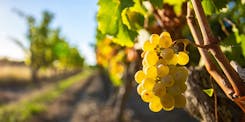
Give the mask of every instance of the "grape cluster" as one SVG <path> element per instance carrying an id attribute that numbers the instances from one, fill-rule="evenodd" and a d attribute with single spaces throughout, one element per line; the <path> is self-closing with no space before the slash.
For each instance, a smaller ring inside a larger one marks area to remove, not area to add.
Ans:
<path id="1" fill-rule="evenodd" d="M 163 32 L 160 36 L 156 34 L 152 34 L 149 40 L 144 43 L 143 47 L 143 51 L 142 55 L 143 59 L 142 61 L 143 69 L 136 72 L 135 76 L 135 80 L 138 84 L 137 89 L 138 94 L 140 95 L 143 101 L 149 103 L 149 109 L 154 112 L 158 112 L 162 109 L 169 111 L 174 109 L 174 107 L 179 108 L 185 107 L 186 102 L 186 98 L 181 94 L 185 91 L 187 87 L 185 83 L 187 79 L 188 75 L 188 70 L 182 65 L 186 65 L 189 61 L 189 55 L 184 51 L 176 52 L 173 48 L 173 42 L 171 37 L 168 32 Z"/>

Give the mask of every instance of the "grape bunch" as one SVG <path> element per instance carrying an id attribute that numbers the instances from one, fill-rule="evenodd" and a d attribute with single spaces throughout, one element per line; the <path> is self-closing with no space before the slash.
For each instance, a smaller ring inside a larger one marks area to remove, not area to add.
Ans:
<path id="1" fill-rule="evenodd" d="M 135 76 L 135 80 L 138 84 L 137 88 L 137 92 L 141 97 L 143 101 L 149 103 L 149 109 L 154 112 L 158 112 L 162 109 L 166 111 L 172 110 L 176 107 L 177 108 L 183 108 L 186 103 L 186 99 L 182 94 L 186 89 L 187 87 L 185 83 L 187 79 L 188 75 L 188 70 L 182 65 L 186 65 L 189 61 L 189 55 L 184 51 L 180 51 L 178 52 L 174 50 L 172 38 L 168 32 L 162 32 L 160 36 L 156 34 L 152 34 L 149 40 L 144 43 L 142 48 L 143 52 L 141 56 L 143 57 L 142 63 L 143 69 L 136 72 Z"/>

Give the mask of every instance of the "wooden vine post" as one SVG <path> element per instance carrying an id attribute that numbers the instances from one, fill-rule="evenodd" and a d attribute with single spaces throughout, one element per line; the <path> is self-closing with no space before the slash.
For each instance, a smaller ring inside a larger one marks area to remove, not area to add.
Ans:
<path id="1" fill-rule="evenodd" d="M 201 45 L 202 45 L 202 48 L 199 47 L 198 49 L 205 62 L 205 66 L 210 75 L 214 78 L 217 83 L 221 88 L 224 92 L 228 98 L 235 102 L 243 111 L 245 114 L 245 84 L 242 80 L 239 75 L 233 68 L 230 64 L 229 60 L 226 57 L 221 50 L 218 43 L 219 43 L 217 39 L 213 34 L 209 25 L 202 6 L 200 0 L 191 0 L 193 6 L 194 12 L 191 9 L 189 4 L 188 3 L 187 12 L 187 17 L 186 15 L 188 25 L 191 31 L 193 37 L 196 44 Z M 211 56 L 209 53 L 209 51 L 218 63 L 218 68 L 211 60 Z M 223 71 L 219 71 L 219 66 L 222 70 Z M 197 22 L 196 23 L 195 16 L 197 20 Z"/>

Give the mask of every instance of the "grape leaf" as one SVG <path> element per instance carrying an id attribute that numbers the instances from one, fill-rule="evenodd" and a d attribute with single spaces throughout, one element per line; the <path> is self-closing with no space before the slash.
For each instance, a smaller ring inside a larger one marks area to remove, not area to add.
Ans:
<path id="1" fill-rule="evenodd" d="M 120 18 L 120 10 L 119 12 L 120 6 L 120 2 L 116 0 L 99 0 L 98 4 L 99 6 L 99 8 L 97 16 L 98 24 L 98 29 L 103 33 L 101 34 L 106 34 L 115 35 L 117 33 L 118 29 L 118 22 Z"/>
<path id="2" fill-rule="evenodd" d="M 210 97 L 212 97 L 214 91 L 211 87 L 210 89 L 204 89 L 203 92 L 204 92 Z"/>
<path id="3" fill-rule="evenodd" d="M 242 40 L 244 41 L 241 41 L 241 45 L 242 51 L 243 56 L 245 57 L 245 34 L 241 34 L 243 35 L 240 35 L 241 40 Z"/>
<path id="4" fill-rule="evenodd" d="M 178 15 L 180 15 L 182 10 L 182 4 L 187 0 L 164 0 L 164 3 L 166 3 L 173 6 L 174 8 L 174 12 Z"/>
<path id="5" fill-rule="evenodd" d="M 213 2 L 213 0 L 203 0 L 202 3 L 203 8 L 206 15 L 211 15 L 215 13 L 216 13 L 216 8 Z"/>
<path id="6" fill-rule="evenodd" d="M 149 0 L 153 6 L 154 8 L 158 9 L 162 9 L 163 7 L 163 0 Z"/>
<path id="7" fill-rule="evenodd" d="M 126 8 L 132 7 L 134 4 L 135 3 L 131 0 L 99 0 L 98 4 L 99 6 L 99 10 L 97 15 L 98 25 L 98 29 L 102 34 L 106 35 L 110 35 L 116 38 L 113 39 L 114 42 L 123 46 L 133 46 L 133 41 L 137 34 L 137 33 L 128 29 L 122 22 L 121 12 Z M 126 21 L 125 24 L 127 25 Z"/>
<path id="8" fill-rule="evenodd" d="M 164 0 L 164 3 L 168 3 L 170 5 L 182 4 L 182 3 L 186 1 L 187 0 Z"/>
<path id="9" fill-rule="evenodd" d="M 225 7 L 226 7 L 226 6 L 229 2 L 231 0 L 212 0 L 212 1 L 217 9 L 219 10 Z"/>
<path id="10" fill-rule="evenodd" d="M 137 32 L 133 31 L 134 30 L 129 30 L 126 25 L 125 25 L 121 22 L 119 22 L 119 28 L 118 33 L 116 37 L 116 38 L 113 39 L 113 42 L 118 44 L 122 46 L 132 47 L 133 45 L 133 41 L 136 36 L 137 36 Z"/>
<path id="11" fill-rule="evenodd" d="M 120 10 L 121 12 L 124 8 L 131 7 L 135 4 L 134 3 L 133 0 L 120 0 L 120 4 L 121 10 Z"/>
<path id="12" fill-rule="evenodd" d="M 130 30 L 138 30 L 142 28 L 144 24 L 144 16 L 137 12 L 133 11 L 129 8 L 125 8 L 122 13 L 121 15 L 123 24 L 125 24 L 128 28 Z"/>
<path id="13" fill-rule="evenodd" d="M 133 7 L 130 7 L 130 11 L 131 10 L 135 12 L 137 12 L 143 15 L 144 16 L 148 15 L 147 14 L 147 11 L 142 4 L 141 0 L 134 0 L 134 4 Z"/>

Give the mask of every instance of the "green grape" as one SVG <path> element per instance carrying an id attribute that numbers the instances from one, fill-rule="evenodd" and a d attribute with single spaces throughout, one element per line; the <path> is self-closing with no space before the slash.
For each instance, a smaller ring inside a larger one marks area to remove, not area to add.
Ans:
<path id="1" fill-rule="evenodd" d="M 180 85 L 180 89 L 181 93 L 185 92 L 187 88 L 187 85 L 185 83 L 181 83 Z"/>
<path id="2" fill-rule="evenodd" d="M 176 65 L 178 61 L 178 59 L 177 54 L 174 54 L 171 59 L 168 60 L 168 64 L 171 65 Z"/>
<path id="3" fill-rule="evenodd" d="M 178 60 L 178 64 L 181 65 L 186 65 L 189 61 L 189 57 L 187 53 L 186 55 L 186 53 L 182 51 L 177 54 Z"/>
<path id="4" fill-rule="evenodd" d="M 164 96 L 160 98 L 161 103 L 164 110 L 166 111 L 170 111 L 174 109 L 175 102 L 174 97 L 168 94 L 165 94 Z"/>
<path id="5" fill-rule="evenodd" d="M 160 36 L 159 45 L 160 47 L 165 48 L 169 48 L 172 44 L 172 40 L 169 33 L 167 32 L 163 32 Z"/>
<path id="6" fill-rule="evenodd" d="M 138 70 L 140 71 L 137 71 L 134 77 L 136 82 L 139 83 L 143 82 L 142 81 L 145 77 L 145 75 L 143 71 L 142 70 Z"/>
<path id="7" fill-rule="evenodd" d="M 173 56 L 174 54 L 174 50 L 171 48 L 165 48 L 167 49 L 163 49 L 160 54 L 161 57 L 166 60 L 170 60 Z"/>
<path id="8" fill-rule="evenodd" d="M 157 112 L 161 111 L 162 107 L 159 97 L 157 100 L 153 101 L 152 100 L 149 104 L 149 109 L 153 112 Z"/>
<path id="9" fill-rule="evenodd" d="M 142 83 L 138 85 L 137 88 L 137 92 L 140 96 L 141 95 L 144 89 Z"/>
<path id="10" fill-rule="evenodd" d="M 145 53 L 145 57 L 144 58 L 148 66 L 152 66 L 156 64 L 159 59 L 156 52 L 152 51 L 148 51 Z"/>
<path id="11" fill-rule="evenodd" d="M 154 50 L 155 46 L 156 45 L 151 44 L 149 40 L 145 41 L 145 43 L 143 45 L 143 49 L 142 47 L 143 51 L 150 51 Z"/>
<path id="12" fill-rule="evenodd" d="M 188 70 L 184 67 L 170 67 L 169 75 L 170 74 L 171 74 L 175 81 L 181 82 L 185 82 L 187 80 L 188 76 Z"/>
<path id="13" fill-rule="evenodd" d="M 159 82 L 155 83 L 155 84 L 152 91 L 153 91 L 154 95 L 158 96 L 159 97 L 164 96 L 166 93 L 166 87 L 162 82 Z"/>
<path id="14" fill-rule="evenodd" d="M 166 89 L 168 94 L 175 96 L 182 93 L 181 84 L 175 83 L 174 84 L 172 87 L 167 87 L 167 89 Z"/>
<path id="15" fill-rule="evenodd" d="M 167 61 L 166 60 L 161 58 L 161 59 L 158 60 L 157 65 L 162 65 L 160 64 L 164 65 L 167 65 Z"/>
<path id="16" fill-rule="evenodd" d="M 158 76 L 162 78 L 162 77 L 166 76 L 169 72 L 169 67 L 161 64 L 159 66 L 158 64 L 157 73 L 158 71 Z"/>
<path id="17" fill-rule="evenodd" d="M 166 32 L 163 32 L 159 35 L 162 36 L 167 37 L 171 37 L 170 33 L 165 31 Z"/>
<path id="18" fill-rule="evenodd" d="M 147 90 L 152 90 L 155 84 L 155 80 L 151 78 L 145 78 L 142 82 L 143 88 Z"/>
<path id="19" fill-rule="evenodd" d="M 152 34 L 150 38 L 150 42 L 155 45 L 159 44 L 159 42 L 160 38 L 158 34 Z"/>
<path id="20" fill-rule="evenodd" d="M 185 96 L 184 96 L 180 94 L 175 96 L 174 95 L 175 103 L 175 107 L 178 108 L 184 108 L 186 104 L 186 100 Z"/>
<path id="21" fill-rule="evenodd" d="M 161 81 L 166 87 L 170 87 L 173 86 L 175 82 L 171 75 L 168 75 L 166 76 L 162 78 L 161 77 Z"/>
<path id="22" fill-rule="evenodd" d="M 143 90 L 142 94 L 141 92 L 141 97 L 144 102 L 148 102 L 152 101 L 153 97 L 155 97 L 152 91 L 150 90 Z"/>
<path id="23" fill-rule="evenodd" d="M 154 66 L 149 66 L 143 69 L 146 76 L 146 77 L 154 79 L 156 79 L 157 75 L 157 68 Z"/>
<path id="24" fill-rule="evenodd" d="M 140 84 L 137 87 L 137 92 L 141 97 L 144 102 L 149 102 L 149 109 L 154 112 L 158 112 L 162 109 L 169 111 L 174 109 L 174 107 L 180 108 L 185 106 L 186 102 L 185 98 L 182 94 L 187 88 L 185 82 L 188 76 L 188 70 L 184 67 L 178 65 L 186 65 L 189 61 L 189 57 L 186 52 L 182 51 L 176 54 L 172 47 L 173 40 L 168 32 L 162 32 L 160 36 L 156 34 L 152 34 L 149 40 L 145 42 L 142 48 L 144 52 L 140 55 L 143 58 L 142 63 L 143 67 L 142 70 L 137 71 L 135 75 L 135 81 Z"/>

